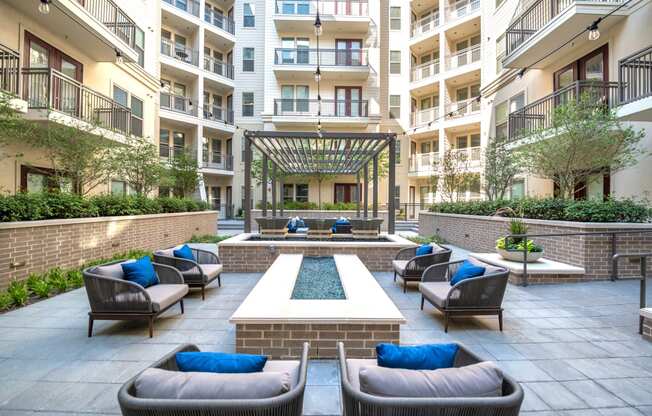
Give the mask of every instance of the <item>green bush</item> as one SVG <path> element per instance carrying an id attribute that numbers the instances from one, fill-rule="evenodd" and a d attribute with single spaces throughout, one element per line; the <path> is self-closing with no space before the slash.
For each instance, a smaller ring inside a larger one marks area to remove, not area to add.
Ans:
<path id="1" fill-rule="evenodd" d="M 432 243 L 439 244 L 444 244 L 445 240 L 439 236 L 437 235 L 434 235 L 430 236 L 411 236 L 407 237 L 407 239 L 417 244 L 428 244 Z"/>
<path id="2" fill-rule="evenodd" d="M 71 270 L 67 271 L 65 276 L 69 287 L 76 288 L 82 287 L 84 284 L 83 275 L 81 271 L 79 270 Z"/>
<path id="3" fill-rule="evenodd" d="M 228 235 L 193 235 L 189 241 L 187 242 L 190 243 L 212 243 L 214 244 L 232 237 Z"/>
<path id="4" fill-rule="evenodd" d="M 639 223 L 650 222 L 652 212 L 646 204 L 627 199 L 623 200 L 567 200 L 551 198 L 543 199 L 525 198 L 527 199 L 493 201 L 451 202 L 434 204 L 430 209 L 431 212 L 458 214 L 491 216 L 497 214 L 533 219 L 585 222 L 618 222 Z"/>
<path id="5" fill-rule="evenodd" d="M 324 210 L 349 211 L 353 211 L 357 209 L 357 204 L 355 203 L 347 203 L 339 202 L 337 203 L 324 203 L 323 206 Z"/>
<path id="6" fill-rule="evenodd" d="M 69 287 L 69 283 L 64 272 L 59 268 L 54 268 L 49 270 L 47 274 L 47 279 L 50 283 L 54 289 L 56 289 L 58 293 L 62 293 L 66 291 Z"/>
<path id="7" fill-rule="evenodd" d="M 18 306 L 22 306 L 26 304 L 29 298 L 29 291 L 26 282 L 14 280 L 9 285 L 7 291 L 8 294 L 11 298 L 13 305 Z"/>
<path id="8" fill-rule="evenodd" d="M 0 292 L 0 311 L 4 311 L 9 309 L 13 304 L 13 300 L 9 293 L 5 292 Z"/>
<path id="9" fill-rule="evenodd" d="M 26 281 L 28 288 L 30 292 L 40 298 L 45 298 L 49 297 L 52 287 L 48 279 L 44 277 L 37 274 L 31 273 Z"/>

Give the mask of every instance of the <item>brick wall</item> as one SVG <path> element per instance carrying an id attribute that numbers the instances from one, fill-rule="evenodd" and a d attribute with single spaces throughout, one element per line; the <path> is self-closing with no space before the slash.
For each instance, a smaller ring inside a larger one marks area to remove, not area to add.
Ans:
<path id="1" fill-rule="evenodd" d="M 351 218 L 356 218 L 357 212 L 355 211 L 315 210 L 284 210 L 283 216 L 288 218 L 295 217 L 315 219 L 323 219 L 344 217 Z M 258 225 L 255 220 L 255 218 L 262 217 L 262 211 L 257 209 L 252 211 L 251 219 L 252 231 L 258 231 Z M 387 227 L 388 215 L 387 211 L 378 211 L 378 218 L 382 218 L 381 231 L 387 232 Z M 368 212 L 368 217 L 372 218 L 372 212 L 370 208 Z M 272 217 L 271 208 L 267 214 L 268 217 Z M 363 210 L 361 209 L 360 217 L 363 217 Z M 280 211 L 277 211 L 277 216 L 280 216 Z"/>
<path id="2" fill-rule="evenodd" d="M 420 234 L 428 236 L 436 234 L 450 243 L 475 252 L 494 252 L 495 240 L 508 234 L 509 219 L 498 217 L 429 213 L 421 213 L 419 218 Z M 544 248 L 544 257 L 554 260 L 585 268 L 586 274 L 582 280 L 604 280 L 611 277 L 612 240 L 610 236 L 572 236 L 570 237 L 550 237 L 534 238 L 535 242 Z M 630 224 L 576 223 L 563 221 L 525 220 L 531 234 L 577 233 L 588 232 L 628 231 L 632 234 L 620 235 L 616 237 L 616 253 L 652 252 L 652 224 Z M 623 260 L 619 261 L 619 276 L 640 275 L 640 265 L 638 261 Z M 648 234 L 636 233 L 637 230 L 647 230 Z M 652 261 L 648 266 L 648 273 L 652 273 Z M 575 277 L 564 281 L 579 281 Z"/>
<path id="3" fill-rule="evenodd" d="M 345 346 L 348 358 L 375 358 L 375 348 L 378 343 L 390 343 L 399 344 L 399 332 L 400 326 L 396 324 L 339 324 L 335 323 L 329 324 L 308 323 L 302 324 L 278 323 L 266 323 L 264 324 L 236 324 L 236 352 L 242 353 L 266 355 L 273 359 L 296 359 L 300 357 L 304 341 L 310 343 L 310 358 L 325 359 L 337 359 L 337 343 L 341 341 Z"/>
<path id="4" fill-rule="evenodd" d="M 117 217 L 109 217 L 0 223 L 0 288 L 5 288 L 12 279 L 23 279 L 33 272 L 43 272 L 55 267 L 70 268 L 77 267 L 91 260 L 110 257 L 115 254 L 133 249 L 151 250 L 172 246 L 186 241 L 194 234 L 215 234 L 217 230 L 217 212 L 213 211 L 165 214 Z"/>
<path id="5" fill-rule="evenodd" d="M 643 337 L 651 341 L 652 341 L 652 320 L 647 318 L 644 318 L 643 323 Z"/>

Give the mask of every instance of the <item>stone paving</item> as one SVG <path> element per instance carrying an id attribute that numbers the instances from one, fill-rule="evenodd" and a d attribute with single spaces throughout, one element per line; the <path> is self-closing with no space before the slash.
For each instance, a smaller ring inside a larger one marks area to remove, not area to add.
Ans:
<path id="1" fill-rule="evenodd" d="M 493 360 L 522 383 L 525 393 L 522 415 L 652 415 L 652 342 L 642 340 L 637 333 L 638 282 L 629 281 L 522 287 L 508 286 L 505 303 L 505 331 L 500 333 L 494 317 L 454 319 L 448 334 L 444 334 L 441 316 L 430 306 L 423 312 L 419 310 L 419 295 L 415 289 L 404 295 L 389 273 L 374 273 L 377 279 L 409 321 L 401 330 L 401 342 L 405 344 L 456 341 L 462 342 L 486 359 Z M 148 339 L 145 323 L 96 322 L 94 338 L 86 338 L 88 304 L 84 291 L 80 289 L 0 316 L 0 415 L 65 414 L 119 414 L 116 396 L 120 384 L 181 343 L 197 343 L 202 350 L 234 351 L 234 327 L 226 321 L 255 284 L 261 274 L 223 274 L 223 288 L 211 287 L 204 302 L 195 291 L 186 300 L 186 313 L 182 316 L 175 307 L 156 322 L 154 339 Z M 310 366 L 304 409 L 306 415 L 340 415 L 338 370 L 334 361 L 313 361 Z"/>

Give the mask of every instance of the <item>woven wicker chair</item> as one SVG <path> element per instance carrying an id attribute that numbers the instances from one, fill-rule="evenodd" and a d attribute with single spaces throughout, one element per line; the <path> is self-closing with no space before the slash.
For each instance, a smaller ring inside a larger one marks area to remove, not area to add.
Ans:
<path id="1" fill-rule="evenodd" d="M 84 282 L 91 309 L 89 313 L 88 337 L 92 337 L 93 324 L 94 320 L 147 320 L 149 327 L 149 338 L 153 337 L 153 323 L 154 319 L 171 307 L 179 302 L 182 315 L 184 311 L 183 297 L 188 293 L 188 288 L 178 270 L 172 267 L 155 263 L 153 264 L 160 284 L 144 288 L 136 283 L 124 280 L 120 264 L 125 261 L 117 261 L 87 268 L 83 272 Z"/>
<path id="2" fill-rule="evenodd" d="M 394 282 L 399 276 L 403 281 L 403 292 L 407 292 L 407 284 L 410 282 L 416 282 L 421 281 L 424 270 L 433 264 L 444 263 L 448 262 L 452 253 L 450 249 L 434 245 L 432 254 L 417 256 L 416 253 L 418 247 L 409 247 L 400 250 L 392 263 L 394 271 Z"/>
<path id="3" fill-rule="evenodd" d="M 171 266 L 179 270 L 184 279 L 185 283 L 190 287 L 201 287 L 201 292 L 202 300 L 205 300 L 205 287 L 216 279 L 218 280 L 218 286 L 221 287 L 221 273 L 223 269 L 221 262 L 217 254 L 213 252 L 196 248 L 191 248 L 195 260 L 191 260 L 175 257 L 173 251 L 176 247 L 155 251 L 153 255 L 155 262 Z"/>
<path id="4" fill-rule="evenodd" d="M 308 343 L 304 343 L 300 361 L 298 382 L 290 391 L 279 396 L 271 398 L 254 400 L 188 400 L 166 399 L 148 399 L 136 397 L 135 384 L 136 376 L 124 384 L 118 393 L 118 399 L 123 415 L 128 416 L 183 416 L 190 415 L 213 416 L 301 416 L 303 409 L 303 400 L 306 382 L 309 347 Z M 150 367 L 174 371 L 178 371 L 175 358 L 176 352 L 191 351 L 200 351 L 195 345 L 186 344 L 165 355 L 162 359 L 155 363 Z"/>
<path id="5" fill-rule="evenodd" d="M 353 379 L 359 374 L 349 374 L 349 368 L 343 343 L 339 343 L 338 347 L 343 411 L 343 416 L 364 416 L 368 415 L 383 416 L 418 416 L 435 415 L 458 416 L 484 415 L 501 416 L 518 416 L 524 396 L 523 391 L 517 382 L 507 375 L 503 376 L 502 397 L 456 398 L 425 398 L 379 397 L 362 392 L 354 386 Z M 455 358 L 454 367 L 461 367 L 483 361 L 460 344 L 459 349 Z M 363 361 L 358 365 L 367 367 L 377 365 L 375 359 L 355 361 Z"/>
<path id="6" fill-rule="evenodd" d="M 449 316 L 456 315 L 497 315 L 499 320 L 499 329 L 503 331 L 503 313 L 502 302 L 509 278 L 509 270 L 473 260 L 473 262 L 485 267 L 485 272 L 482 276 L 466 279 L 453 286 L 449 285 L 451 279 L 464 260 L 460 260 L 431 266 L 423 272 L 422 282 L 418 286 L 422 295 L 421 306 L 422 311 L 426 300 L 443 313 L 445 320 L 445 332 L 448 331 Z"/>

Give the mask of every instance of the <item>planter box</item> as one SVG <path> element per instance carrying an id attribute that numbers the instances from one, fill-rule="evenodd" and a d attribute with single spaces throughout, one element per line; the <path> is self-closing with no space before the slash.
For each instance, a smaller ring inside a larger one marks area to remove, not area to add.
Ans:
<path id="1" fill-rule="evenodd" d="M 438 235 L 450 243 L 475 252 L 495 252 L 495 240 L 508 234 L 509 218 L 421 212 L 419 218 L 420 234 L 425 236 Z M 587 273 L 580 279 L 575 279 L 571 281 L 604 280 L 611 278 L 612 237 L 605 235 L 581 236 L 532 238 L 536 243 L 544 248 L 544 257 L 556 261 L 584 268 Z M 642 234 L 635 231 L 652 231 L 652 224 L 614 223 L 587 223 L 525 219 L 530 234 L 630 231 L 631 234 L 617 236 L 615 240 L 616 252 L 624 253 L 647 252 L 652 251 L 652 233 Z M 640 266 L 638 261 L 620 260 L 619 265 L 619 276 L 640 276 Z M 648 273 L 652 272 L 652 264 L 648 264 Z"/>
<path id="2" fill-rule="evenodd" d="M 12 279 L 23 279 L 33 272 L 40 273 L 55 267 L 68 268 L 78 267 L 89 261 L 101 258 L 107 258 L 119 253 L 134 249 L 149 250 L 171 246 L 187 241 L 194 234 L 215 234 L 217 230 L 217 211 L 205 211 L 201 212 L 160 214 L 149 215 L 50 220 L 0 223 L 0 288 L 5 289 Z"/>

